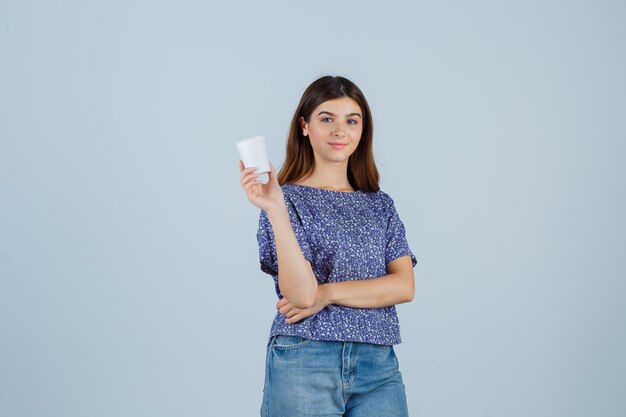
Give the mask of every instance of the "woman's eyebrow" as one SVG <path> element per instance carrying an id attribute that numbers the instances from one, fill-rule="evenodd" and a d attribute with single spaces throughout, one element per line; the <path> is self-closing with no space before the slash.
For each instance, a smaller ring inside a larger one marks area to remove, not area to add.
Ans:
<path id="1" fill-rule="evenodd" d="M 334 113 L 326 111 L 320 111 L 322 112 L 318 113 L 318 116 L 322 114 L 327 114 L 331 116 L 336 116 Z M 363 117 L 358 113 L 350 113 L 346 115 L 346 117 L 357 116 L 361 118 Z"/>

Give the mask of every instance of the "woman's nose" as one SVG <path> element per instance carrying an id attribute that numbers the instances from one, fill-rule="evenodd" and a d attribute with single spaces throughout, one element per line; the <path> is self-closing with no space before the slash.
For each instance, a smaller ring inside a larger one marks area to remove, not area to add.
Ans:
<path id="1" fill-rule="evenodd" d="M 336 127 L 334 133 L 335 136 L 341 136 L 341 137 L 345 136 L 345 134 L 344 130 L 341 125 L 340 125 Z"/>

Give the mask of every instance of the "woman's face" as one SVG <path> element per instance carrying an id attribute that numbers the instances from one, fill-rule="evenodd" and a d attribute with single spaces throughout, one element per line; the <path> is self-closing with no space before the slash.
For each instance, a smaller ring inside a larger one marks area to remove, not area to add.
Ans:
<path id="1" fill-rule="evenodd" d="M 362 113 L 359 105 L 351 98 L 345 96 L 321 103 L 312 113 L 308 123 L 301 116 L 300 123 L 304 136 L 308 136 L 312 147 L 316 155 L 330 161 L 340 162 L 346 160 L 356 149 L 360 140 L 363 128 Z"/>

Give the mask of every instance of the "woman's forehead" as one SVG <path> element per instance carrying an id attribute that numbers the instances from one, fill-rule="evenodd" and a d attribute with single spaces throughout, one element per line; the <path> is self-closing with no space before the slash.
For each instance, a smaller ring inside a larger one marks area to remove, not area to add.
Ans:
<path id="1" fill-rule="evenodd" d="M 361 109 L 357 102 L 349 97 L 346 96 L 326 101 L 320 104 L 314 111 L 316 116 L 320 111 L 325 111 L 333 113 L 340 115 L 346 115 L 352 113 L 357 113 L 361 114 Z"/>

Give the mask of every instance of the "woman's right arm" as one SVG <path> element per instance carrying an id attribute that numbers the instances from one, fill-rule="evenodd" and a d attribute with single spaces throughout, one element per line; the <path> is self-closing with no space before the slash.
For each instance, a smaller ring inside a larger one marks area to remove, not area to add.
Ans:
<path id="1" fill-rule="evenodd" d="M 297 308 L 309 308 L 315 303 L 318 284 L 310 263 L 305 258 L 293 230 L 283 193 L 278 181 L 273 165 L 270 163 L 269 181 L 263 185 L 258 179 L 258 175 L 254 173 L 254 167 L 244 169 L 243 161 L 239 161 L 239 166 L 241 174 L 241 183 L 250 202 L 267 213 L 273 232 L 278 264 L 278 281 L 281 293 Z"/>
<path id="2" fill-rule="evenodd" d="M 266 211 L 273 230 L 278 262 L 278 280 L 281 293 L 297 308 L 308 308 L 312 306 L 316 299 L 318 284 L 310 263 L 303 255 L 291 224 L 287 207 L 283 205 L 272 210 Z"/>

